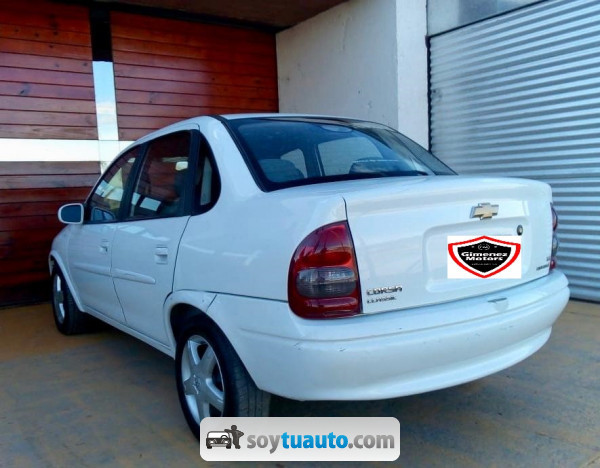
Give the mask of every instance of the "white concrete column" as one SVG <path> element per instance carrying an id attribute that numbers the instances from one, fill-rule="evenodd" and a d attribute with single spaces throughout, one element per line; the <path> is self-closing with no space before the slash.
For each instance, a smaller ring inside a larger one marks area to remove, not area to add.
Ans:
<path id="1" fill-rule="evenodd" d="M 278 34 L 277 49 L 280 111 L 346 116 L 378 121 L 398 129 L 425 146 L 428 139 L 426 25 L 426 0 L 350 0 Z"/>
<path id="2" fill-rule="evenodd" d="M 396 18 L 397 46 L 398 55 L 397 64 L 398 107 L 398 129 L 407 136 L 428 149 L 429 131 L 428 100 L 428 64 L 426 40 L 427 28 L 427 21 L 426 0 L 397 0 Z"/>

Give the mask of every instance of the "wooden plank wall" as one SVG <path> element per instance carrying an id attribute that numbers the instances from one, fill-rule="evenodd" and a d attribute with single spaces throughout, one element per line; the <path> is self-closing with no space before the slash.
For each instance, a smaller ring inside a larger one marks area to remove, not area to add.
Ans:
<path id="1" fill-rule="evenodd" d="M 213 113 L 272 111 L 278 110 L 275 39 L 273 34 L 250 30 L 114 12 L 111 19 L 120 140 L 133 140 L 157 128 L 191 116 Z M 88 6 L 41 0 L 29 0 L 25 2 L 3 2 L 0 11 L 0 138 L 59 139 L 97 139 Z M 34 162 L 37 155 L 31 155 L 31 162 L 0 162 L 0 306 L 47 299 L 50 292 L 47 259 L 52 239 L 61 227 L 55 214 L 61 204 L 84 199 L 98 175 L 98 163 Z"/>
<path id="2" fill-rule="evenodd" d="M 113 12 L 111 21 L 119 129 L 119 137 L 123 140 L 133 140 L 153 130 L 185 118 L 206 114 L 244 112 L 266 112 L 278 110 L 275 35 L 252 30 Z"/>
<path id="3" fill-rule="evenodd" d="M 88 7 L 58 4 L 39 0 L 3 2 L 0 11 L 0 138 L 42 138 L 97 139 L 97 134 L 92 70 Z"/>
<path id="4" fill-rule="evenodd" d="M 0 305 L 47 300 L 50 292 L 48 265 L 47 260 L 52 240 L 62 227 L 57 218 L 57 210 L 62 204 L 83 201 L 99 175 L 99 164 L 95 162 L 0 162 Z"/>
<path id="5" fill-rule="evenodd" d="M 0 11 L 0 138 L 59 139 L 97 139 L 88 11 L 86 7 L 60 4 L 37 0 L 25 2 L 3 2 Z M 82 201 L 99 174 L 98 162 L 75 163 L 35 162 L 37 155 L 31 154 L 31 162 L 0 161 L 0 306 L 48 299 L 50 290 L 47 258 L 52 240 L 61 227 L 56 215 L 59 205 L 71 201 Z M 2 154 L 10 160 L 11 154 Z"/>

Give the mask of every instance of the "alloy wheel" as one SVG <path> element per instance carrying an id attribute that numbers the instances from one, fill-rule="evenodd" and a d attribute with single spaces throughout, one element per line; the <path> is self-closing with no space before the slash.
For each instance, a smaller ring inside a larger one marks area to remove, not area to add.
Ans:
<path id="1" fill-rule="evenodd" d="M 213 348 L 206 339 L 198 335 L 193 335 L 187 339 L 181 360 L 181 377 L 187 405 L 192 416 L 198 424 L 205 417 L 222 416 L 224 411 L 225 391 L 224 393 L 223 375 L 218 358 Z"/>
<path id="2" fill-rule="evenodd" d="M 64 323 L 66 315 L 65 304 L 65 292 L 63 286 L 63 281 L 60 274 L 54 275 L 53 294 L 54 308 L 57 319 L 59 323 Z"/>

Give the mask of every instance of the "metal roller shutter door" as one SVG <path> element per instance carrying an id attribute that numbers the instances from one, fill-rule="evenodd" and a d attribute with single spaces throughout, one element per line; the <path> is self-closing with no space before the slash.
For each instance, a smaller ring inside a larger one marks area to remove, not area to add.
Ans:
<path id="1" fill-rule="evenodd" d="M 532 178 L 549 183 L 553 189 L 555 205 L 560 217 L 559 238 L 561 242 L 558 265 L 569 277 L 573 297 L 600 302 L 600 3 L 596 0 L 558 0 L 541 3 L 431 38 L 430 61 L 431 96 L 431 150 L 461 174 L 489 174 Z"/>

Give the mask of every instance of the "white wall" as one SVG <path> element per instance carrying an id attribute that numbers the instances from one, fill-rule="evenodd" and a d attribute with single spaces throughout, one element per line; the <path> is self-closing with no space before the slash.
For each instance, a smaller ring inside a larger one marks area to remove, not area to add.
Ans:
<path id="1" fill-rule="evenodd" d="M 428 62 L 426 42 L 427 22 L 426 0 L 396 0 L 398 5 L 396 18 L 397 22 L 398 78 L 398 129 L 403 133 L 427 148 L 429 136 L 428 95 Z"/>
<path id="2" fill-rule="evenodd" d="M 425 44 L 426 24 L 426 0 L 350 0 L 277 35 L 277 50 L 280 112 L 300 112 L 355 117 L 382 122 L 398 129 L 425 146 L 428 140 L 427 95 L 427 57 Z"/>

